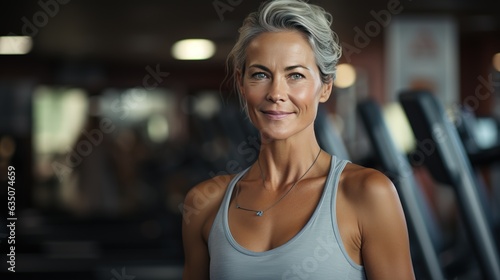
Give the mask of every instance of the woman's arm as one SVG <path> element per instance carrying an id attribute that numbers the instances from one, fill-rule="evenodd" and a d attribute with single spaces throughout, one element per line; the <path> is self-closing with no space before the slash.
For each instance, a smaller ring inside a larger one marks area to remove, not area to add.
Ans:
<path id="1" fill-rule="evenodd" d="M 415 279 L 411 259 L 407 228 L 405 218 L 398 195 L 394 186 L 390 180 L 380 172 L 373 170 L 369 170 L 364 177 L 361 183 L 361 191 L 362 189 L 359 217 L 362 242 L 361 253 L 365 269 L 368 279 Z"/>
<path id="2" fill-rule="evenodd" d="M 185 280 L 209 279 L 209 257 L 207 244 L 203 236 L 203 226 L 206 220 L 206 209 L 198 209 L 199 205 L 195 202 L 200 200 L 201 189 L 203 188 L 203 183 L 190 190 L 186 196 L 184 203 L 183 216 L 182 231 L 184 251 L 185 261 L 184 265 L 183 278 Z"/>
<path id="3" fill-rule="evenodd" d="M 210 259 L 208 251 L 208 235 L 228 185 L 231 179 L 231 175 L 221 175 L 203 182 L 192 188 L 187 194 L 184 202 L 182 230 L 183 242 L 185 259 L 183 275 L 183 280 L 196 280 L 209 279 L 209 269 Z"/>

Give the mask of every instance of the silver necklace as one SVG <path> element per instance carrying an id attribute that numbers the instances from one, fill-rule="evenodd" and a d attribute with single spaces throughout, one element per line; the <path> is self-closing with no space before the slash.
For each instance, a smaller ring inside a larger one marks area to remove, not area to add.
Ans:
<path id="1" fill-rule="evenodd" d="M 315 164 L 321 152 L 321 147 L 311 166 L 306 170 L 306 171 L 289 189 L 285 194 L 281 196 L 278 200 L 268 207 L 263 210 L 257 210 L 241 207 L 238 202 L 238 198 L 240 190 L 240 188 L 239 184 L 238 184 L 236 192 L 236 196 L 235 200 L 236 204 L 236 208 L 242 210 L 246 211 L 255 212 L 256 216 L 260 217 L 263 216 L 264 212 L 268 211 L 269 210 L 279 203 L 284 197 L 286 197 L 297 184 L 312 168 Z M 265 180 L 263 172 L 260 163 L 258 159 L 258 163 L 261 174 L 263 185 L 265 185 Z"/>

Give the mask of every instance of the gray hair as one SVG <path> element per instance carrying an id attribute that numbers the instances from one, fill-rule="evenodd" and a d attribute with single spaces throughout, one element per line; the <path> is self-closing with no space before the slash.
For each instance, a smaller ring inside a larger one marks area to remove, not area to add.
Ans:
<path id="1" fill-rule="evenodd" d="M 320 72 L 320 78 L 323 83 L 329 83 L 335 78 L 336 70 L 336 65 L 341 55 L 341 47 L 337 35 L 331 30 L 332 16 L 321 7 L 316 5 L 307 3 L 306 0 L 276 0 L 266 2 L 260 6 L 259 10 L 248 15 L 239 31 L 239 38 L 228 56 L 227 60 L 228 74 L 231 75 L 236 91 L 239 92 L 238 82 L 236 78 L 237 71 L 240 71 L 243 76 L 246 59 L 246 50 L 249 44 L 254 38 L 263 33 L 268 32 L 288 31 L 293 30 L 301 32 L 307 39 L 314 53 L 317 65 Z"/>

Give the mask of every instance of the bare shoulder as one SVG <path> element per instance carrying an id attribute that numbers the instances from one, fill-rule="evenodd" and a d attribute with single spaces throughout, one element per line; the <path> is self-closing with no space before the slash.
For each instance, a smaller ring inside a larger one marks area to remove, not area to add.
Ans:
<path id="1" fill-rule="evenodd" d="M 202 182 L 193 187 L 187 194 L 183 206 L 182 204 L 183 218 L 182 231 L 185 260 L 183 275 L 184 279 L 208 279 L 209 271 L 209 265 L 208 238 L 209 232 L 218 209 L 233 175 L 220 175 Z"/>
<path id="2" fill-rule="evenodd" d="M 359 249 L 368 279 L 414 279 L 414 275 L 411 260 L 407 228 L 404 214 L 398 194 L 392 182 L 389 178 L 379 171 L 353 164 L 349 164 L 342 175 L 342 191 L 348 204 L 355 213 L 360 241 Z"/>
<path id="3" fill-rule="evenodd" d="M 353 199 L 357 203 L 357 208 L 361 207 L 362 208 L 368 207 L 368 208 L 391 201 L 399 203 L 399 198 L 392 182 L 389 178 L 379 171 L 371 168 L 367 168 L 356 164 L 348 164 L 342 174 L 343 190 L 347 198 Z"/>
<path id="4" fill-rule="evenodd" d="M 183 223 L 186 225 L 192 225 L 199 229 L 203 229 L 209 220 L 214 217 L 226 192 L 228 186 L 234 175 L 220 175 L 204 181 L 198 184 L 191 189 L 190 189 L 185 198 L 182 211 L 183 211 Z"/>

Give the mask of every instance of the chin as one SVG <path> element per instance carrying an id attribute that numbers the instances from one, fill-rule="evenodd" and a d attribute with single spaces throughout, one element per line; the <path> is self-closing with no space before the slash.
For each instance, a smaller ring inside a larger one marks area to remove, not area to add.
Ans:
<path id="1" fill-rule="evenodd" d="M 266 141 L 271 142 L 269 141 L 281 140 L 285 140 L 289 138 L 294 134 L 289 131 L 290 130 L 283 131 L 279 131 L 267 129 L 263 130 L 260 130 L 261 138 L 263 142 Z"/>

